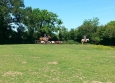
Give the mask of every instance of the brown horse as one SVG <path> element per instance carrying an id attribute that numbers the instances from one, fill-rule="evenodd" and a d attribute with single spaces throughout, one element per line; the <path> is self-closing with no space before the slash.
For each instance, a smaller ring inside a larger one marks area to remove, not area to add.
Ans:
<path id="1" fill-rule="evenodd" d="M 83 39 L 81 40 L 82 44 L 90 40 L 88 39 Z"/>
<path id="2" fill-rule="evenodd" d="M 51 37 L 49 36 L 47 37 L 41 37 L 39 38 L 40 42 L 43 41 L 45 42 L 45 45 Z"/>

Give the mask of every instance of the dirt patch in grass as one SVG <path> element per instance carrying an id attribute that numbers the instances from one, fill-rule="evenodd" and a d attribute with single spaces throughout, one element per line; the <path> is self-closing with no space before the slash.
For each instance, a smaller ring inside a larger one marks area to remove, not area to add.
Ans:
<path id="1" fill-rule="evenodd" d="M 59 63 L 55 61 L 53 62 L 49 62 L 46 64 L 54 64 L 55 65 Z"/>
<path id="2" fill-rule="evenodd" d="M 111 82 L 106 82 L 94 81 L 88 82 L 90 81 L 83 81 L 83 83 L 113 83 Z"/>
<path id="3" fill-rule="evenodd" d="M 14 56 L 24 56 L 22 55 L 4 55 L 5 57 Z"/>
<path id="4" fill-rule="evenodd" d="M 102 83 L 104 82 L 96 81 L 92 81 L 92 82 L 89 83 Z"/>
<path id="5" fill-rule="evenodd" d="M 93 81 L 89 83 L 113 83 L 111 82 L 103 82 L 97 81 Z"/>
<path id="6" fill-rule="evenodd" d="M 41 57 L 32 57 L 32 59 L 39 59 Z"/>
<path id="7" fill-rule="evenodd" d="M 22 64 L 27 64 L 27 62 L 25 61 L 23 61 Z"/>
<path id="8" fill-rule="evenodd" d="M 1 76 L 21 76 L 22 74 L 22 72 L 13 71 L 9 71 L 5 73 Z"/>

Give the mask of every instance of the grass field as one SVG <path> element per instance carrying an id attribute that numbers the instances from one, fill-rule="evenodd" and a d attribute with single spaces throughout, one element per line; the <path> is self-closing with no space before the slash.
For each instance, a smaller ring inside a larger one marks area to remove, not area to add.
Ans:
<path id="1" fill-rule="evenodd" d="M 98 45 L 85 45 L 69 44 L 55 45 L 49 44 L 51 45 L 32 44 L 26 44 L 22 45 L 0 45 L 0 83 L 115 83 L 115 48 L 111 47 L 104 46 Z"/>

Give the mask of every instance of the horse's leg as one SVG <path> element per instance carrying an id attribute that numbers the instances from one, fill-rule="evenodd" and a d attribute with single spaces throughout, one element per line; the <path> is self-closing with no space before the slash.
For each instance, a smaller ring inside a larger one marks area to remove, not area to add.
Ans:
<path id="1" fill-rule="evenodd" d="M 46 44 L 46 41 L 44 41 L 44 44 Z"/>
<path id="2" fill-rule="evenodd" d="M 47 41 L 45 39 L 45 44 L 47 44 Z"/>
<path id="3" fill-rule="evenodd" d="M 86 44 L 87 46 L 87 41 Z"/>

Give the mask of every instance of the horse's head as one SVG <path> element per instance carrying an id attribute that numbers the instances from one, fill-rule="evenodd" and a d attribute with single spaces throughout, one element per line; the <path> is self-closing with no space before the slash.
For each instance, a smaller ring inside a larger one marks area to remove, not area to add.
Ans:
<path id="1" fill-rule="evenodd" d="M 48 36 L 49 40 L 51 37 L 52 36 Z"/>
<path id="2" fill-rule="evenodd" d="M 86 39 L 86 41 L 89 41 L 89 39 Z"/>

